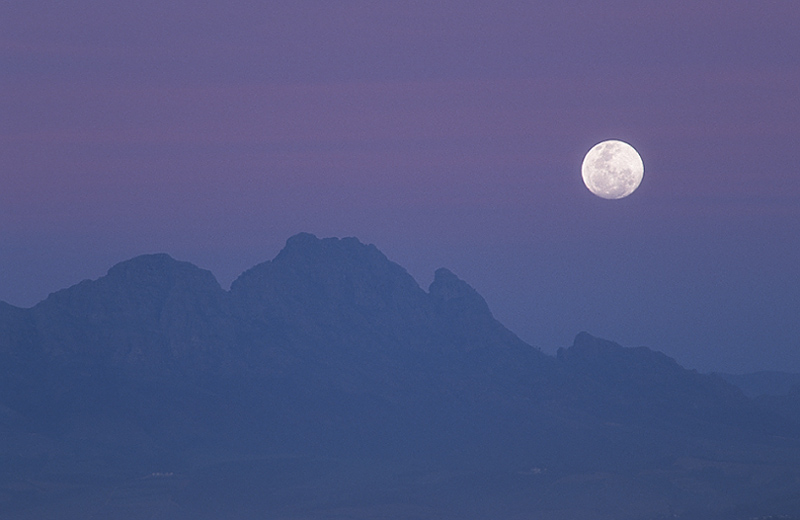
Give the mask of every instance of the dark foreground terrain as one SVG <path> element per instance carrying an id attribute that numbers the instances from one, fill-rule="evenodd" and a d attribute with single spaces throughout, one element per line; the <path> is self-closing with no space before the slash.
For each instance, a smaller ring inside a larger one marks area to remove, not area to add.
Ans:
<path id="1" fill-rule="evenodd" d="M 800 393 L 791 376 L 758 375 L 745 380 L 685 370 L 669 357 L 645 348 L 626 348 L 583 332 L 554 358 L 530 347 L 496 321 L 480 295 L 449 271 L 441 269 L 427 292 L 373 246 L 351 239 L 320 239 L 304 233 L 291 238 L 277 258 L 248 270 L 225 292 L 210 273 L 162 254 L 143 256 L 114 266 L 105 277 L 57 292 L 29 310 L 0 303 L 0 518 L 5 519 L 579 519 L 800 519 Z"/>

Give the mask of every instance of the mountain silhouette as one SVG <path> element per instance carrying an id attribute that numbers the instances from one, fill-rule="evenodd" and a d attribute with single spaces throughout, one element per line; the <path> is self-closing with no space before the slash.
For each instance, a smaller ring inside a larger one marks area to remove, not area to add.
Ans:
<path id="1" fill-rule="evenodd" d="M 503 509 L 509 518 L 550 511 L 551 518 L 646 518 L 719 514 L 732 518 L 800 512 L 800 427 L 793 396 L 779 402 L 752 399 L 718 376 L 689 371 L 667 356 L 643 347 L 627 348 L 582 332 L 553 358 L 526 344 L 494 318 L 482 296 L 448 269 L 439 269 L 427 291 L 375 247 L 351 238 L 319 238 L 305 233 L 290 238 L 274 259 L 248 269 L 225 291 L 210 272 L 162 254 L 140 256 L 112 267 L 106 276 L 56 292 L 29 310 L 0 303 L 0 479 L 0 515 L 4 518 L 84 518 L 86 506 L 109 518 L 255 518 L 267 510 L 277 518 L 363 517 L 490 518 Z M 118 499 L 100 497 L 124 488 Z"/>

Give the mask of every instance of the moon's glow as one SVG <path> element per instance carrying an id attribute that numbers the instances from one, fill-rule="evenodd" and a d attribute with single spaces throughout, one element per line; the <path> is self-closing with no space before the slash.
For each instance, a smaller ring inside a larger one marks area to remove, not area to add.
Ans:
<path id="1" fill-rule="evenodd" d="M 643 179 L 644 167 L 641 157 L 631 145 L 619 140 L 608 140 L 597 144 L 589 150 L 582 163 L 582 175 L 584 183 L 591 192 L 600 197 L 608 199 L 619 199 L 627 196 L 637 189 Z"/>

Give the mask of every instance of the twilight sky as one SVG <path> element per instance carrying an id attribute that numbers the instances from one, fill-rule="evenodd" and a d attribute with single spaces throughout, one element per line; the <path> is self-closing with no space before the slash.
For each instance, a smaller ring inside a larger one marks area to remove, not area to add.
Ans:
<path id="1" fill-rule="evenodd" d="M 692 369 L 740 372 L 767 369 L 800 371 L 800 4 L 795 1 L 681 1 L 437 2 L 149 0 L 135 2 L 6 0 L 0 12 L 0 300 L 27 308 L 56 290 L 105 273 L 113 264 L 143 253 L 164 252 L 212 271 L 225 288 L 245 269 L 275 256 L 289 236 L 304 230 L 321 236 L 353 236 L 375 245 L 427 287 L 436 268 L 446 266 L 479 290 L 501 322 L 546 353 L 568 345 L 581 329 L 628 346 L 644 345 L 665 352 Z M 612 137 L 636 146 L 645 163 L 645 179 L 634 195 L 617 201 L 597 198 L 581 184 L 580 163 L 593 144 Z"/>

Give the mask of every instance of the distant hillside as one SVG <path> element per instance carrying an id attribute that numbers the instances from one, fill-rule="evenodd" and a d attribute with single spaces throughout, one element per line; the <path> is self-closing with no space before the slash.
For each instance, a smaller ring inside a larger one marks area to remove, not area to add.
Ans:
<path id="1" fill-rule="evenodd" d="M 290 238 L 276 258 L 247 270 L 225 292 L 209 272 L 162 254 L 140 256 L 112 267 L 106 276 L 59 291 L 29 310 L 0 305 L 0 518 L 69 518 L 141 518 L 385 518 L 579 518 L 739 518 L 800 512 L 800 424 L 792 406 L 752 400 L 723 377 L 686 370 L 669 357 L 643 347 L 626 348 L 583 332 L 554 358 L 532 348 L 497 321 L 479 293 L 447 269 L 439 269 L 427 291 L 374 247 L 352 238 L 324 240 L 304 233 Z"/>
<path id="2" fill-rule="evenodd" d="M 800 374 L 774 371 L 763 371 L 759 372 L 744 374 L 727 374 L 721 373 L 717 374 L 725 380 L 741 389 L 748 397 L 755 397 L 764 395 L 775 396 L 786 395 L 794 391 L 800 389 Z"/>

